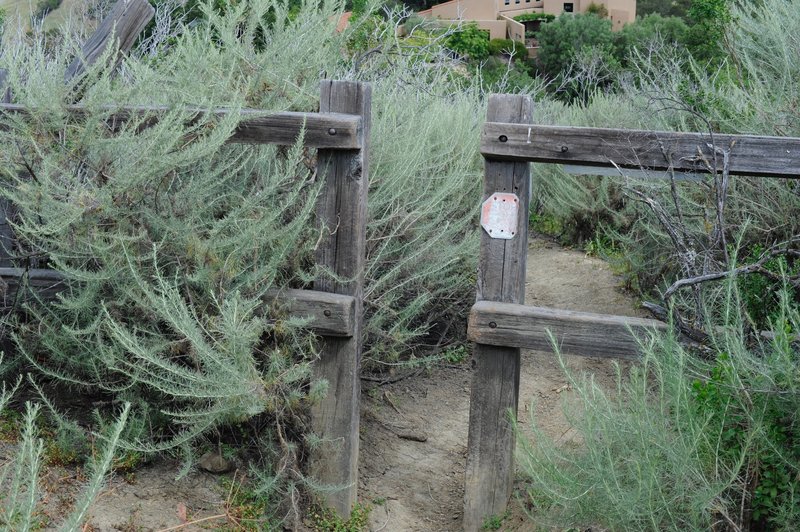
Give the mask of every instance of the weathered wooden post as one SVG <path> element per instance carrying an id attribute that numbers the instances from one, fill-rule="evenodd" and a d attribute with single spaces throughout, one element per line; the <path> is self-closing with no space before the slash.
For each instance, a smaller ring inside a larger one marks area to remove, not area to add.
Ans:
<path id="1" fill-rule="evenodd" d="M 465 492 L 464 529 L 470 532 L 479 530 L 487 517 L 503 513 L 511 493 L 514 476 L 514 436 L 508 414 L 516 415 L 518 402 L 520 371 L 520 348 L 475 344 L 473 356 L 473 378 L 471 394 Z M 529 162 L 507 162 L 485 159 L 484 203 L 477 289 L 477 300 L 524 304 L 530 184 Z M 531 123 L 532 104 L 529 97 L 517 95 L 492 95 L 489 100 L 487 120 L 492 122 Z"/>
<path id="2" fill-rule="evenodd" d="M 353 296 L 356 304 L 353 337 L 324 337 L 319 361 L 315 364 L 315 378 L 324 379 L 329 383 L 327 397 L 312 408 L 312 429 L 323 442 L 312 451 L 310 473 L 317 482 L 338 488 L 325 496 L 325 502 L 342 516 L 348 517 L 356 501 L 359 440 L 359 402 L 360 392 L 359 369 L 361 350 L 363 284 L 366 246 L 366 228 L 368 180 L 368 142 L 371 116 L 371 86 L 363 83 L 336 81 L 322 81 L 320 112 L 346 113 L 362 117 L 360 150 L 318 150 L 318 169 L 325 182 L 317 208 L 317 220 L 324 233 L 316 254 L 317 265 L 330 271 L 331 275 L 322 274 L 314 283 L 314 290 Z M 334 136 L 337 132 L 332 128 L 329 133 Z"/>
<path id="3" fill-rule="evenodd" d="M 119 0 L 84 45 L 80 56 L 75 58 L 65 72 L 65 81 L 68 82 L 85 71 L 85 68 L 97 62 L 107 50 L 108 46 L 114 46 L 116 50 L 112 58 L 116 62 L 120 61 L 123 55 L 131 50 L 141 32 L 154 17 L 155 11 L 147 0 Z M 14 236 L 9 221 L 15 217 L 15 208 L 6 200 L 0 198 L 0 267 L 13 267 Z M 11 90 L 7 86 L 7 71 L 0 68 L 0 104 L 7 104 L 12 102 Z"/>
<path id="4" fill-rule="evenodd" d="M 7 85 L 7 71 L 4 69 L 0 69 L 0 103 L 6 104 L 11 102 L 11 94 L 10 89 Z"/>
<path id="5" fill-rule="evenodd" d="M 7 267 L 12 266 L 13 232 L 10 225 L 9 220 L 13 218 L 13 207 L 9 201 L 4 198 L 0 198 L 0 267 Z M 7 71 L 4 69 L 0 69 L 0 103 L 3 104 L 11 103 L 11 91 L 7 84 Z"/>
<path id="6" fill-rule="evenodd" d="M 85 43 L 80 56 L 75 58 L 65 72 L 65 80 L 68 82 L 85 71 L 86 67 L 92 65 L 105 53 L 110 45 L 115 45 L 117 51 L 111 58 L 116 63 L 120 62 L 123 55 L 131 50 L 139 35 L 154 16 L 155 10 L 147 0 L 120 0 L 102 21 L 96 30 Z"/>

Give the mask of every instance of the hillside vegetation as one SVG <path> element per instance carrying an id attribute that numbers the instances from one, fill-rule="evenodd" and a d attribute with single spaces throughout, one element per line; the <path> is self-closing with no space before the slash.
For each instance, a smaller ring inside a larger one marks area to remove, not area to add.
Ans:
<path id="1" fill-rule="evenodd" d="M 67 523 L 78 524 L 116 456 L 135 463 L 164 452 L 182 456 L 187 472 L 207 450 L 225 448 L 248 466 L 263 505 L 255 519 L 261 529 L 300 522 L 314 497 L 337 486 L 319 486 L 302 474 L 309 449 L 320 443 L 307 425 L 310 406 L 325 397 L 327 383 L 312 378 L 318 343 L 303 325 L 262 301 L 268 289 L 307 287 L 318 273 L 311 259 L 319 235 L 311 222 L 319 186 L 310 152 L 299 142 L 288 148 L 226 145 L 242 109 L 316 111 L 321 77 L 372 82 L 374 89 L 362 372 L 434 362 L 444 349 L 463 345 L 466 314 L 474 299 L 482 164 L 478 144 L 487 91 L 519 91 L 535 98 L 535 123 L 800 136 L 800 0 L 765 0 L 756 4 L 697 0 L 688 8 L 688 21 L 647 17 L 616 35 L 597 15 L 563 16 L 543 25 L 543 58 L 531 63 L 501 43 L 476 42 L 473 27 L 439 28 L 379 2 L 362 4 L 344 33 L 335 30 L 344 2 L 257 0 L 230 3 L 198 0 L 182 6 L 158 1 L 158 21 L 119 68 L 100 64 L 65 86 L 64 73 L 87 29 L 70 24 L 59 32 L 3 33 L 0 67 L 7 69 L 15 102 L 33 109 L 28 120 L 0 117 L 2 195 L 17 205 L 18 267 L 52 267 L 67 276 L 70 288 L 55 301 L 35 301 L 2 319 L 16 349 L 2 360 L 4 410 L 24 396 L 20 456 L 2 480 L 2 491 L 25 496 L 0 498 L 5 525 L 30 527 L 38 504 L 36 481 L 42 457 L 35 420 L 46 425 L 63 454 L 95 467 L 90 488 Z M 705 177 L 698 182 L 570 175 L 558 167 L 534 165 L 533 228 L 609 259 L 641 298 L 658 305 L 702 340 L 689 348 L 670 335 L 651 339 L 642 362 L 620 376 L 618 393 L 607 397 L 587 379 L 571 377 L 583 401 L 571 416 L 586 445 L 564 452 L 542 437 L 520 436 L 520 457 L 533 519 L 543 526 L 641 529 L 792 530 L 800 520 L 800 440 L 798 378 L 800 190 L 796 181 Z M 145 116 L 113 132 L 103 125 L 116 106 L 162 104 L 173 109 L 154 127 Z M 70 394 L 99 406 L 91 417 L 61 410 L 58 398 Z M 228 107 L 229 118 L 188 120 L 186 107 Z M 675 280 L 720 272 L 719 280 L 667 292 Z M 84 120 L 70 119 L 63 109 L 78 99 L 88 110 Z M 548 39 L 569 44 L 547 56 Z M 583 28 L 582 40 L 562 38 Z M 740 275 L 739 265 L 760 264 Z"/>

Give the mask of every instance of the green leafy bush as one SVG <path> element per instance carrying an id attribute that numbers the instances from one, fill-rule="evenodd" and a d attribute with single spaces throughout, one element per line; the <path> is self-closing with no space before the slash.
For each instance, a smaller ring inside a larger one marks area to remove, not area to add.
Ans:
<path id="1" fill-rule="evenodd" d="M 446 46 L 450 49 L 473 60 L 479 61 L 485 59 L 489 54 L 489 43 L 488 32 L 479 29 L 476 24 L 470 23 L 453 33 L 446 41 Z"/>
<path id="2" fill-rule="evenodd" d="M 545 22 L 551 22 L 556 19 L 555 15 L 543 13 L 527 13 L 525 14 L 517 15 L 512 18 L 516 21 L 524 23 L 525 22 L 535 21 L 539 20 Z"/>
<path id="3" fill-rule="evenodd" d="M 475 75 L 480 81 L 485 92 L 512 93 L 537 93 L 541 92 L 542 80 L 531 77 L 524 61 L 508 62 L 496 57 L 489 57 L 480 67 L 475 69 Z"/>
<path id="4" fill-rule="evenodd" d="M 636 20 L 633 24 L 627 24 L 618 32 L 614 36 L 615 56 L 626 65 L 634 49 L 645 49 L 649 46 L 656 44 L 660 41 L 672 45 L 685 45 L 688 26 L 680 17 L 667 17 L 657 14 L 650 14 Z"/>
<path id="5" fill-rule="evenodd" d="M 611 22 L 591 14 L 562 14 L 558 19 L 541 27 L 537 35 L 539 50 L 537 58 L 540 72 L 553 82 L 567 102 L 579 97 L 585 103 L 591 95 L 613 79 L 613 74 L 617 67 L 617 62 L 613 53 L 613 43 L 614 39 L 611 29 Z M 573 68 L 581 63 L 592 65 L 587 69 L 593 73 L 589 76 L 574 75 Z"/>
<path id="6" fill-rule="evenodd" d="M 726 36 L 727 26 L 734 20 L 731 10 L 733 3 L 729 0 L 694 0 L 686 13 L 692 23 L 687 36 L 688 45 L 693 55 L 698 61 L 716 64 L 724 60 L 726 49 Z"/>
<path id="7" fill-rule="evenodd" d="M 39 0 L 37 4 L 36 9 L 33 16 L 38 19 L 42 19 L 60 6 L 63 0 Z"/>
<path id="8" fill-rule="evenodd" d="M 489 46 L 488 51 L 489 55 L 497 55 L 504 54 L 512 56 L 515 59 L 527 59 L 527 50 L 524 43 L 510 39 L 491 39 L 489 42 Z"/>

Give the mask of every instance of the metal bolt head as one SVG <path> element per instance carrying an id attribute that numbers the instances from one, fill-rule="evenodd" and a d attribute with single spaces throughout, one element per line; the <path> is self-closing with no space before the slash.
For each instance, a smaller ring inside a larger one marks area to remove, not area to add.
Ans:
<path id="1" fill-rule="evenodd" d="M 329 135 L 333 136 L 337 134 L 337 130 L 334 128 L 330 128 L 328 131 Z"/>
<path id="2" fill-rule="evenodd" d="M 569 149 L 568 146 L 564 145 L 563 144 L 560 148 L 560 150 L 562 153 L 566 153 L 568 150 Z"/>
<path id="3" fill-rule="evenodd" d="M 493 329 L 497 327 L 497 323 L 492 321 L 493 322 L 489 322 L 489 327 Z"/>
<path id="4" fill-rule="evenodd" d="M 498 140 L 502 143 L 504 143 L 508 141 L 508 137 L 505 135 L 500 135 Z"/>
<path id="5" fill-rule="evenodd" d="M 330 317 L 332 314 L 330 310 L 323 310 L 325 311 L 323 313 L 325 317 Z"/>

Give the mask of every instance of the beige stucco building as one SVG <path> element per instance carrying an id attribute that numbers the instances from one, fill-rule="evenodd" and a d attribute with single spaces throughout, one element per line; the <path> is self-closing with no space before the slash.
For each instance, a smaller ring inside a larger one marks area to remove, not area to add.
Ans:
<path id="1" fill-rule="evenodd" d="M 526 30 L 530 31 L 533 25 L 529 23 L 525 24 L 515 21 L 512 17 L 528 13 L 543 13 L 557 16 L 564 12 L 581 13 L 586 12 L 591 4 L 605 7 L 614 30 L 620 30 L 625 24 L 636 21 L 636 0 L 573 0 L 568 2 L 563 0 L 452 0 L 418 13 L 423 17 L 436 19 L 446 22 L 469 21 L 477 23 L 478 27 L 488 32 L 491 39 L 510 39 L 525 41 L 531 55 L 535 54 L 536 43 L 535 38 L 526 37 Z"/>

